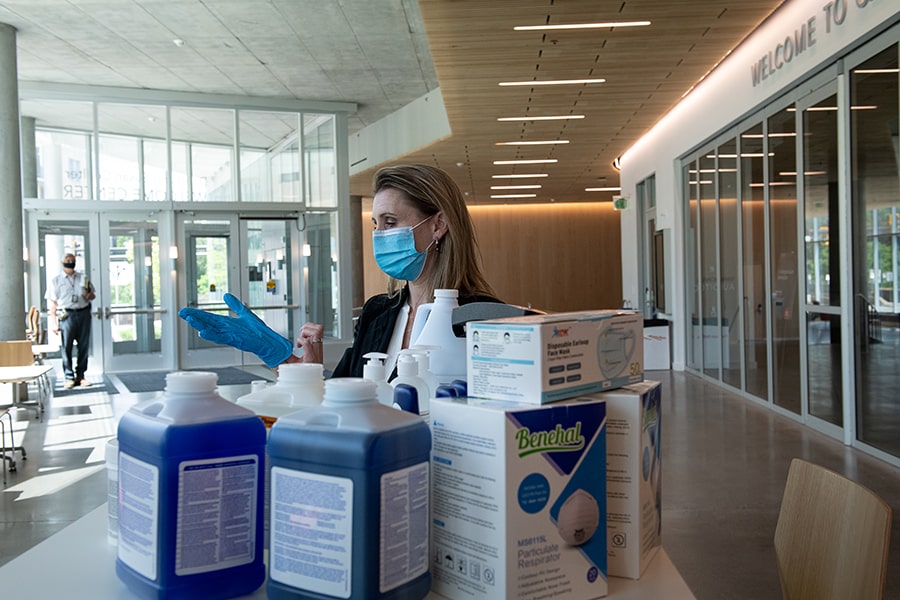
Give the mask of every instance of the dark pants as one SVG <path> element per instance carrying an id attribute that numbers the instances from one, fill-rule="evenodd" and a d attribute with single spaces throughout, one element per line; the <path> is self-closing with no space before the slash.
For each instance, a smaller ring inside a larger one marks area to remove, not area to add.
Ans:
<path id="1" fill-rule="evenodd" d="M 62 365 L 66 379 L 80 382 L 83 378 L 88 365 L 88 359 L 90 348 L 91 325 L 92 317 L 90 306 L 80 311 L 67 311 L 68 317 L 59 323 L 62 346 Z M 73 344 L 77 344 L 78 350 L 77 364 L 73 371 Z"/>

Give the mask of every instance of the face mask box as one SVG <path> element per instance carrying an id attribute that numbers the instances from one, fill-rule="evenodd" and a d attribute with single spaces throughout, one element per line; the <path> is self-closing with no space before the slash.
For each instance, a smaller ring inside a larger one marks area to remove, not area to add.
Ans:
<path id="1" fill-rule="evenodd" d="M 608 392 L 589 395 L 585 398 L 605 401 L 607 413 L 607 533 L 609 575 L 638 580 L 661 544 L 661 385 L 654 381 L 645 381 Z"/>
<path id="2" fill-rule="evenodd" d="M 469 395 L 482 398 L 539 404 L 544 404 L 588 393 L 613 389 L 643 380 L 643 316 L 633 311 L 601 310 L 526 316 L 474 322 L 467 324 L 467 366 Z"/>
<path id="3" fill-rule="evenodd" d="M 605 404 L 603 400 L 568 400 L 545 406 L 467 398 L 432 400 L 431 413 L 433 440 L 432 457 L 431 570 L 433 591 L 452 600 L 536 600 L 541 598 L 592 599 L 607 595 L 606 486 L 605 479 L 606 455 Z"/>

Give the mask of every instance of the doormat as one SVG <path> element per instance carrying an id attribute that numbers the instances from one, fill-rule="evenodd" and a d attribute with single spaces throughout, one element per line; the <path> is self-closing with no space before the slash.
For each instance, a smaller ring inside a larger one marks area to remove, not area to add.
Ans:
<path id="1" fill-rule="evenodd" d="M 168 371 L 154 371 L 152 372 L 138 372 L 116 373 L 116 377 L 125 385 L 131 393 L 164 391 Z M 260 376 L 234 367 L 216 368 L 190 369 L 194 371 L 213 372 L 218 376 L 217 385 L 235 385 L 248 384 L 255 380 L 264 379 Z"/>
<path id="2" fill-rule="evenodd" d="M 53 391 L 53 397 L 58 398 L 78 395 L 99 393 L 118 394 L 119 392 L 115 386 L 105 375 L 100 382 L 89 377 L 87 379 L 92 381 L 92 385 L 88 387 L 83 387 L 79 386 L 71 388 L 63 388 L 64 379 L 56 379 Z"/>

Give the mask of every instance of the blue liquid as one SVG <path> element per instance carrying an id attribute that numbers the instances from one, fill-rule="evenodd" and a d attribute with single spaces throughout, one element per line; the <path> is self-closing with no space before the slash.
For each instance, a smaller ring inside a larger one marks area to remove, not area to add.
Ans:
<path id="1" fill-rule="evenodd" d="M 281 426 L 282 420 L 271 430 L 268 446 L 270 466 L 352 480 L 352 555 L 350 561 L 349 596 L 330 595 L 311 589 L 303 589 L 269 578 L 267 589 L 269 599 L 331 600 L 340 597 L 348 597 L 354 600 L 420 600 L 428 594 L 431 586 L 431 576 L 427 570 L 428 548 L 423 548 L 426 572 L 384 594 L 379 591 L 380 568 L 384 559 L 380 554 L 381 479 L 383 474 L 428 462 L 431 446 L 431 434 L 428 426 L 416 417 L 409 424 L 396 429 L 375 433 L 367 431 L 324 428 Z M 271 515 L 273 536 L 277 536 L 276 498 L 273 490 Z M 273 537 L 270 550 L 270 563 L 275 559 L 277 538 Z"/>
<path id="2" fill-rule="evenodd" d="M 261 586 L 265 579 L 265 565 L 263 561 L 263 484 L 265 472 L 265 453 L 266 431 L 260 419 L 254 415 L 221 421 L 180 425 L 146 417 L 138 413 L 128 412 L 120 420 L 118 435 L 120 452 L 159 468 L 159 519 L 157 531 L 156 578 L 152 581 L 117 558 L 116 574 L 131 590 L 142 598 L 165 599 L 224 599 L 249 594 Z M 179 466 L 180 462 L 240 456 L 251 455 L 256 456 L 255 522 L 252 526 L 255 533 L 250 541 L 251 563 L 188 575 L 176 575 L 176 536 Z M 120 515 L 122 503 L 122 491 L 129 484 L 120 478 Z"/>

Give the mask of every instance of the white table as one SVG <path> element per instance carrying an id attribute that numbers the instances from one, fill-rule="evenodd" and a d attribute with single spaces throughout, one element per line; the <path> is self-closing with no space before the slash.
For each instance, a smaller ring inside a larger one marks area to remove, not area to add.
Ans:
<path id="1" fill-rule="evenodd" d="M 0 588 L 3 598 L 37 600 L 78 599 L 133 600 L 138 597 L 131 593 L 115 574 L 116 547 L 108 543 L 106 532 L 107 508 L 104 504 L 71 525 L 4 565 L 0 569 Z M 609 599 L 614 600 L 696 600 L 663 549 L 660 549 L 640 580 L 634 581 L 611 577 L 609 581 Z M 254 594 L 243 598 L 266 599 L 265 584 Z M 432 593 L 427 600 L 442 600 L 442 596 Z"/>
<path id="2" fill-rule="evenodd" d="M 53 369 L 53 365 L 38 364 L 26 366 L 6 366 L 0 367 L 0 383 L 18 384 L 34 381 L 38 382 L 38 416 L 41 417 L 44 410 L 44 405 L 52 393 L 47 375 Z M 25 408 L 29 408 L 24 403 L 18 402 L 14 392 L 18 391 L 14 389 L 12 405 L 16 407 Z M 35 409 L 34 405 L 29 407 Z"/>

